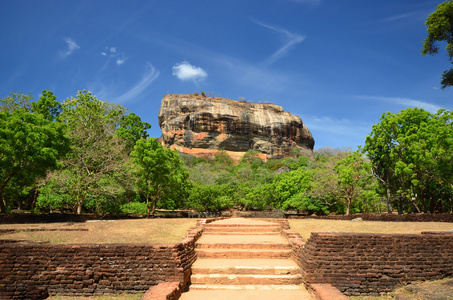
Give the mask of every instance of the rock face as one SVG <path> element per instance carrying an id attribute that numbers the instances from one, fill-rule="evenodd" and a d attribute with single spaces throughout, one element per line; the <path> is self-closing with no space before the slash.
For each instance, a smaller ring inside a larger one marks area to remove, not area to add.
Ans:
<path id="1" fill-rule="evenodd" d="M 237 101 L 216 97 L 207 97 L 200 95 L 192 95 L 170 94 L 163 97 L 159 114 L 159 122 L 162 132 L 163 144 L 179 149 L 223 149 L 228 151 L 245 152 L 250 149 L 257 150 L 271 157 L 282 157 L 289 154 L 290 150 L 294 148 L 313 150 L 314 140 L 310 132 L 299 117 L 284 111 L 281 106 L 265 103 L 248 103 L 244 101 Z"/>

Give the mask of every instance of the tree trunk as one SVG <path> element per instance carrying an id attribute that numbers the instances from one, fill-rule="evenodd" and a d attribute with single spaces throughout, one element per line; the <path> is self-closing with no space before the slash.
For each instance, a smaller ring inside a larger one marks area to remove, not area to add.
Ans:
<path id="1" fill-rule="evenodd" d="M 2 192 L 0 192 L 0 213 L 6 213 L 6 203 L 5 203 L 3 198 L 2 196 Z"/>
<path id="2" fill-rule="evenodd" d="M 39 192 L 38 188 L 36 188 L 34 193 L 33 200 L 31 207 L 31 209 L 35 209 L 36 204 L 39 193 Z"/>
<path id="3" fill-rule="evenodd" d="M 77 214 L 79 214 L 80 215 L 82 211 L 82 207 L 84 202 L 85 196 L 86 195 L 82 195 L 82 197 L 81 201 L 78 202 L 77 210 Z"/>
<path id="4" fill-rule="evenodd" d="M 346 215 L 349 215 L 350 213 L 350 211 L 351 199 L 346 199 L 347 204 Z"/>
<path id="5" fill-rule="evenodd" d="M 10 174 L 2 184 L 0 187 L 0 213 L 6 213 L 6 203 L 3 197 L 3 191 L 6 185 L 12 177 L 16 175 L 19 172 L 15 172 L 17 173 Z"/>
<path id="6" fill-rule="evenodd" d="M 453 214 L 453 199 L 450 195 L 450 200 L 449 198 L 450 202 L 450 213 Z"/>
<path id="7" fill-rule="evenodd" d="M 421 214 L 421 211 L 417 204 L 416 205 L 415 198 L 413 197 L 411 197 L 409 198 L 411 202 L 419 214 L 420 212 Z"/>
<path id="8" fill-rule="evenodd" d="M 151 211 L 152 216 L 154 216 L 156 208 L 156 204 L 157 200 L 153 200 L 152 203 L 152 213 Z"/>
<path id="9" fill-rule="evenodd" d="M 385 189 L 387 190 L 387 211 L 389 214 L 393 213 L 393 211 L 391 205 L 391 193 L 389 188 Z"/>
<path id="10" fill-rule="evenodd" d="M 147 209 L 147 217 L 149 220 L 150 216 L 150 208 L 149 197 L 148 195 L 146 199 Z"/>

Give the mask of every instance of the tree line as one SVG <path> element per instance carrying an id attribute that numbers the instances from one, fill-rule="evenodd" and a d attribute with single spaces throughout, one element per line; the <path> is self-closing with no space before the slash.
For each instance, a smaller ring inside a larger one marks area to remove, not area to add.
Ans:
<path id="1" fill-rule="evenodd" d="M 161 146 L 158 140 L 147 135 L 150 125 L 120 105 L 101 101 L 89 92 L 81 91 L 74 97 L 59 103 L 51 91 L 44 91 L 36 102 L 30 95 L 12 93 L 0 101 L 0 210 L 4 213 L 18 208 L 35 212 L 108 213 L 141 213 L 151 215 L 158 209 L 194 209 L 202 211 L 214 211 L 232 208 L 251 210 L 280 210 L 311 214 L 341 214 L 381 212 L 453 212 L 453 113 L 445 110 L 432 114 L 422 109 L 410 108 L 395 114 L 385 113 L 378 124 L 374 125 L 362 148 L 356 151 L 326 147 L 310 152 L 293 149 L 289 157 L 263 161 L 254 150 L 248 151 L 239 162 L 234 162 L 225 150 L 219 150 L 212 159 L 192 157 Z"/>

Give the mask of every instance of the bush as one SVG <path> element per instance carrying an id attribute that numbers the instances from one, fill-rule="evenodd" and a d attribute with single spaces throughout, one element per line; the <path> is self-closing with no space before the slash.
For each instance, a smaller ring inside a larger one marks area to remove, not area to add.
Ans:
<path id="1" fill-rule="evenodd" d="M 147 214 L 147 208 L 146 203 L 138 202 L 131 202 L 120 206 L 122 207 L 121 208 L 121 212 L 131 214 Z"/>

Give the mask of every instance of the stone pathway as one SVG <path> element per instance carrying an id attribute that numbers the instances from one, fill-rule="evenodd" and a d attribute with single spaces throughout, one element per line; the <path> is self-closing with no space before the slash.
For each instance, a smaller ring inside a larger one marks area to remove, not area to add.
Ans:
<path id="1" fill-rule="evenodd" d="M 192 267 L 191 285 L 188 292 L 182 293 L 181 300 L 205 299 L 217 299 L 221 300 L 232 299 L 236 300 L 255 299 L 265 300 L 270 299 L 300 300 L 312 298 L 302 284 L 302 279 L 297 264 L 290 259 L 291 247 L 287 240 L 280 234 L 282 228 L 279 224 L 255 220 L 239 218 L 233 218 L 214 222 L 206 225 L 203 235 L 196 244 L 197 260 Z"/>

